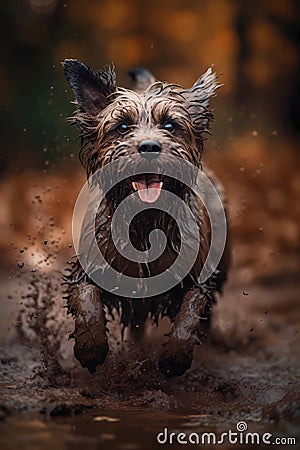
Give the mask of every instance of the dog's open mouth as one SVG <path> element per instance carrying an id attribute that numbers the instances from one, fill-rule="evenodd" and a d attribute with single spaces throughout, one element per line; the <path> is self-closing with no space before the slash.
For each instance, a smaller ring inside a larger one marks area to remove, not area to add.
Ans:
<path id="1" fill-rule="evenodd" d="M 138 192 L 140 200 L 146 203 L 153 203 L 159 198 L 163 184 L 163 182 L 160 176 L 155 174 L 147 174 L 143 175 L 138 175 L 132 179 L 132 186 L 134 190 Z"/>

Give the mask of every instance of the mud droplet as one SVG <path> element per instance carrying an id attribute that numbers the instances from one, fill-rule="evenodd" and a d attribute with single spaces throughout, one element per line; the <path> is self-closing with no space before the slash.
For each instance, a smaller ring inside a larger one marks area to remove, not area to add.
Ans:
<path id="1" fill-rule="evenodd" d="M 18 266 L 19 268 L 23 268 L 24 267 L 24 263 L 22 262 L 18 262 Z"/>
<path id="2" fill-rule="evenodd" d="M 44 240 L 44 245 L 47 245 L 48 241 L 46 240 Z"/>
<path id="3" fill-rule="evenodd" d="M 244 291 L 242 292 L 244 296 L 248 296 L 250 294 L 248 292 Z"/>

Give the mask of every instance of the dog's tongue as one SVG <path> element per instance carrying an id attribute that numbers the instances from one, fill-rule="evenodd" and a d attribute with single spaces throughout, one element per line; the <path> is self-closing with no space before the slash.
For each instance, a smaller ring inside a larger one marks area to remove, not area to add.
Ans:
<path id="1" fill-rule="evenodd" d="M 137 190 L 140 200 L 146 203 L 153 203 L 159 198 L 161 190 L 163 183 L 158 180 L 150 180 L 146 181 L 146 179 L 141 179 L 133 183 L 133 186 L 135 190 Z"/>

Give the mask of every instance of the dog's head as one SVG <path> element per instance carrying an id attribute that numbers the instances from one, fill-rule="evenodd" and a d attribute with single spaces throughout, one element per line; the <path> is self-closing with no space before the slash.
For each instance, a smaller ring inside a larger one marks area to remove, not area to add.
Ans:
<path id="1" fill-rule="evenodd" d="M 213 117 L 209 109 L 209 102 L 218 87 L 216 74 L 209 68 L 195 83 L 191 88 L 185 89 L 178 85 L 155 81 L 150 74 L 148 78 L 141 75 L 139 79 L 139 92 L 117 87 L 114 67 L 109 67 L 98 72 L 94 72 L 78 60 L 66 60 L 63 64 L 66 77 L 74 92 L 77 108 L 72 120 L 80 129 L 83 142 L 80 157 L 88 176 L 108 163 L 121 157 L 136 154 L 140 156 L 140 165 L 146 161 L 156 165 L 163 164 L 164 156 L 170 154 L 184 159 L 196 166 L 200 166 L 203 146 L 204 133 L 208 131 L 209 125 Z M 137 190 L 141 201 L 152 203 L 156 201 L 163 184 L 167 185 L 171 191 L 179 188 L 177 183 L 164 179 L 163 175 L 152 174 L 148 172 L 144 175 L 140 175 L 127 180 L 126 187 L 127 196 L 130 190 Z"/>

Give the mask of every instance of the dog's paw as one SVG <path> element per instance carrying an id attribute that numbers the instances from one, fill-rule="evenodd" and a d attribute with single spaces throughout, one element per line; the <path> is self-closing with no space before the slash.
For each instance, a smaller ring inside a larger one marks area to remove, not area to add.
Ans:
<path id="1" fill-rule="evenodd" d="M 79 361 L 82 367 L 88 369 L 90 373 L 94 373 L 98 365 L 102 365 L 104 362 L 108 352 L 109 348 L 107 342 L 104 342 L 103 345 L 99 345 L 95 346 L 92 342 L 87 341 L 83 343 L 81 342 L 75 342 L 74 349 L 74 354 L 75 358 Z"/>
<path id="2" fill-rule="evenodd" d="M 106 323 L 107 323 L 100 296 L 100 292 L 95 286 L 88 283 L 83 282 L 77 287 L 78 295 L 76 303 L 75 324 L 75 329 L 71 336 L 75 338 L 74 353 L 75 358 L 79 361 L 82 366 L 87 368 L 91 373 L 95 372 L 97 366 L 103 363 L 107 355 L 109 349 L 108 345 Z"/>
<path id="3" fill-rule="evenodd" d="M 90 373 L 94 373 L 98 365 L 103 364 L 107 355 L 109 348 L 106 334 L 105 327 L 101 329 L 90 329 L 84 320 L 80 320 L 76 319 L 74 337 L 75 338 L 74 353 L 75 358 L 79 361 L 82 367 L 86 367 Z"/>
<path id="4" fill-rule="evenodd" d="M 179 342 L 176 349 L 173 345 L 167 346 L 167 347 L 160 357 L 158 364 L 160 370 L 166 378 L 170 378 L 176 376 L 180 376 L 184 374 L 187 370 L 191 368 L 193 357 L 193 345 L 185 345 L 181 347 Z"/>

